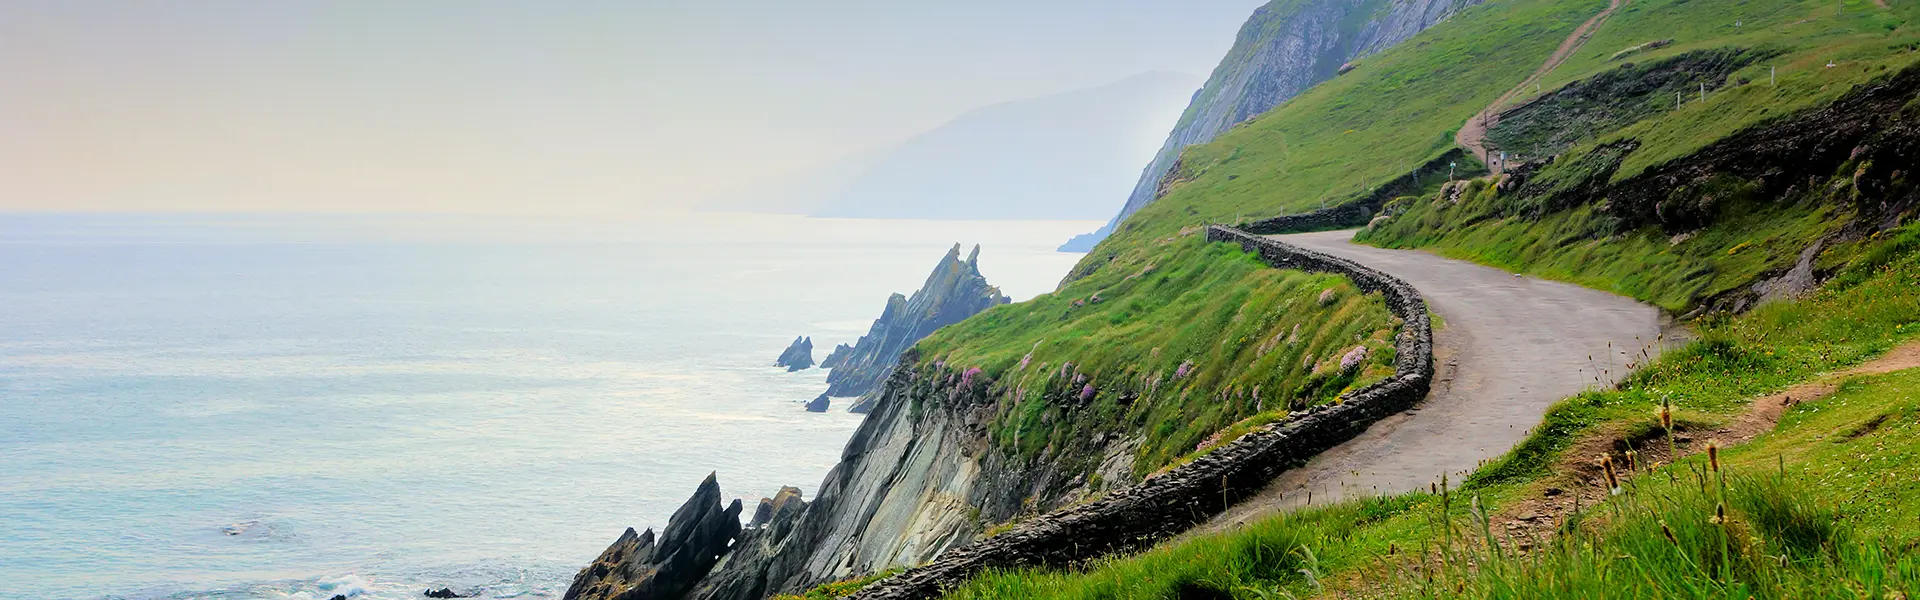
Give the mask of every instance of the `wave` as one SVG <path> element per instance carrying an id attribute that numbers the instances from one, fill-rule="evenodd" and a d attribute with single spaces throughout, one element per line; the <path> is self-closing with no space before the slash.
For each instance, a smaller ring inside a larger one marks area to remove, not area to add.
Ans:
<path id="1" fill-rule="evenodd" d="M 419 600 L 430 590 L 449 589 L 463 596 L 482 599 L 537 598 L 559 598 L 576 570 L 559 561 L 539 561 L 527 564 L 498 561 L 421 570 L 413 573 L 385 574 L 341 574 L 307 578 L 244 583 L 206 590 L 163 592 L 148 594 L 100 596 L 97 600 L 331 600 L 344 597 L 350 600 Z"/>

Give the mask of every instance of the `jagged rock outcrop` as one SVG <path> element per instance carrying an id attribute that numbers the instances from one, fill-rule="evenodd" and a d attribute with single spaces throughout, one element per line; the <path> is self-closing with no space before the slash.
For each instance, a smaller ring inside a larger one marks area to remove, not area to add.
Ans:
<path id="1" fill-rule="evenodd" d="M 819 362 L 818 367 L 825 369 L 831 369 L 843 364 L 853 350 L 853 346 L 846 344 L 837 344 L 830 354 Z"/>
<path id="2" fill-rule="evenodd" d="M 758 600 L 768 595 L 767 575 L 780 570 L 776 565 L 782 556 L 781 552 L 804 516 L 809 512 L 809 504 L 802 500 L 800 489 L 784 486 L 773 498 L 762 498 L 754 518 L 742 532 L 732 551 L 685 597 L 700 598 Z"/>
<path id="3" fill-rule="evenodd" d="M 721 494 L 715 474 L 710 474 L 698 487 L 694 495 L 670 517 L 668 525 L 657 538 L 651 529 L 639 534 L 630 527 L 593 563 L 578 573 L 565 595 L 565 600 L 635 600 L 682 597 L 710 571 L 740 535 L 742 503 L 738 500 L 724 507 L 720 504 Z"/>
<path id="4" fill-rule="evenodd" d="M 1027 464 L 1016 464 L 981 446 L 985 434 L 979 408 L 991 405 L 984 395 L 955 394 L 945 383 L 949 374 L 920 372 L 925 367 L 910 350 L 883 383 L 879 401 L 850 439 L 839 462 L 823 480 L 815 499 L 799 514 L 787 516 L 776 506 L 767 526 L 742 539 L 735 551 L 685 598 L 692 600 L 757 600 L 775 593 L 797 593 L 813 585 L 905 565 L 919 564 L 980 535 L 983 520 L 1002 521 L 1023 508 L 1019 498 L 1032 489 L 1047 487 L 1053 481 Z"/>
<path id="5" fill-rule="evenodd" d="M 1145 167 L 1118 215 L 1102 230 L 1080 236 L 1059 247 L 1062 252 L 1086 252 L 1129 215 L 1157 199 L 1163 181 L 1187 146 L 1208 142 L 1237 124 L 1265 112 L 1309 88 L 1342 72 L 1343 65 L 1392 47 L 1479 0 L 1388 0 L 1383 7 L 1374 0 L 1312 0 L 1305 2 L 1275 0 L 1257 9 L 1242 27 L 1233 46 L 1195 96 L 1153 160 Z"/>
<path id="6" fill-rule="evenodd" d="M 809 412 L 826 412 L 831 404 L 830 397 L 825 393 L 823 393 L 805 404 L 805 410 Z"/>
<path id="7" fill-rule="evenodd" d="M 788 348 L 784 350 L 775 362 L 776 366 L 785 367 L 790 372 L 802 370 L 815 366 L 812 354 L 812 343 L 810 337 L 802 336 L 796 338 Z"/>
<path id="8" fill-rule="evenodd" d="M 958 374 L 921 363 L 910 349 L 880 388 L 879 401 L 850 438 L 839 462 L 825 477 L 813 502 L 803 502 L 791 487 L 762 503 L 727 553 L 697 583 L 685 588 L 652 587 L 639 594 L 632 583 L 648 563 L 627 558 L 647 551 L 631 532 L 578 577 L 574 588 L 592 590 L 595 594 L 569 594 L 566 600 L 759 600 L 775 593 L 796 593 L 818 584 L 901 566 L 920 564 L 978 537 L 986 523 L 1005 521 L 1025 510 L 1053 508 L 1069 485 L 1050 460 L 1014 460 L 982 444 L 992 404 L 984 385 L 955 387 L 951 382 Z M 1028 501 L 1031 494 L 1043 494 L 1054 500 Z"/>
<path id="9" fill-rule="evenodd" d="M 989 308 L 1011 302 L 998 288 L 988 284 L 978 269 L 979 245 L 975 246 L 965 260 L 960 259 L 960 245 L 956 243 L 934 269 L 922 287 L 910 297 L 894 294 L 889 298 L 881 316 L 832 370 L 828 378 L 828 395 L 838 397 L 855 396 L 867 393 L 883 380 L 901 353 L 918 341 L 941 327 L 955 323 Z"/>

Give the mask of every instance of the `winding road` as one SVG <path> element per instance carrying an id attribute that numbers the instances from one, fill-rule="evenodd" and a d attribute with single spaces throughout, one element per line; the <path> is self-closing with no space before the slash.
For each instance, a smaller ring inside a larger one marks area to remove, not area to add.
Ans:
<path id="1" fill-rule="evenodd" d="M 1194 532 L 1225 530 L 1284 509 L 1356 495 L 1395 493 L 1424 488 L 1449 473 L 1455 482 L 1483 461 L 1501 455 L 1540 423 L 1548 405 L 1588 388 L 1611 382 L 1628 370 L 1627 364 L 1659 352 L 1662 317 L 1656 309 L 1631 299 L 1570 284 L 1514 275 L 1502 270 L 1419 251 L 1383 249 L 1351 243 L 1353 230 L 1269 236 L 1298 246 L 1353 260 L 1407 281 L 1419 290 L 1443 324 L 1435 334 L 1438 375 L 1428 398 L 1413 410 L 1381 420 L 1361 435 L 1276 478 L 1258 496 L 1242 501 Z"/>

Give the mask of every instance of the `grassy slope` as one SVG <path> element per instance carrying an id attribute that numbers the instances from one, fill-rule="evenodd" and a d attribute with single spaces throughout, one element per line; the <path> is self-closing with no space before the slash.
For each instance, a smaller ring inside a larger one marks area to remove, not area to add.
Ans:
<path id="1" fill-rule="evenodd" d="M 1545 79 L 1545 90 L 1630 62 L 1646 62 L 1692 50 L 1734 46 L 1780 51 L 1782 55 L 1735 73 L 1732 78 L 1746 78 L 1761 84 L 1768 82 L 1768 67 L 1777 67 L 1778 85 L 1733 86 L 1709 96 L 1705 104 L 1690 96 L 1679 112 L 1607 136 L 1603 140 L 1632 136 L 1644 144 L 1615 175 L 1616 179 L 1628 177 L 1652 165 L 1680 157 L 1743 127 L 1829 101 L 1888 66 L 1900 67 L 1913 59 L 1895 46 L 1920 41 L 1920 33 L 1904 25 L 1920 14 L 1920 5 L 1893 2 L 1894 8 L 1882 9 L 1867 0 L 1636 0 L 1622 7 L 1582 48 Z M 1662 38 L 1675 40 L 1671 46 L 1610 61 L 1616 51 Z M 1838 68 L 1825 68 L 1827 60 L 1838 61 Z"/>
<path id="2" fill-rule="evenodd" d="M 1134 467 L 1139 475 L 1182 458 L 1213 433 L 1243 419 L 1274 420 L 1295 409 L 1329 400 L 1341 390 L 1391 374 L 1393 350 L 1390 338 L 1397 325 L 1377 297 L 1362 296 L 1345 278 L 1269 268 L 1235 246 L 1205 243 L 1198 235 L 1177 236 L 1155 246 L 1156 261 L 1125 272 L 1110 268 L 1031 301 L 996 308 L 921 341 L 922 360 L 942 363 L 949 369 L 981 368 L 999 402 L 990 433 L 995 444 L 1020 454 L 1093 459 L 1100 448 L 1071 457 L 1078 445 L 1107 432 L 1145 439 Z M 1341 355 L 1362 344 L 1370 349 L 1368 360 L 1353 372 L 1340 374 Z M 1326 289 L 1334 295 L 1325 306 L 1319 300 Z"/>
<path id="3" fill-rule="evenodd" d="M 1324 365 L 1333 354 L 1360 343 L 1385 351 L 1391 325 L 1378 305 L 1299 310 L 1300 302 L 1330 284 L 1330 277 L 1308 280 L 1260 268 L 1249 259 L 1234 262 L 1194 240 L 1192 224 L 1293 211 L 1351 197 L 1365 180 L 1384 181 L 1447 150 L 1454 126 L 1520 79 L 1580 22 L 1605 5 L 1602 0 L 1500 0 L 1464 11 L 1447 22 L 1207 144 L 1190 149 L 1181 176 L 1193 179 L 1132 217 L 1083 261 L 1063 290 L 946 328 L 921 344 L 923 361 L 981 368 L 1002 400 L 992 428 L 996 444 L 1023 453 L 1088 458 L 1072 446 L 1098 432 L 1145 434 L 1136 474 L 1175 462 L 1224 426 L 1233 434 L 1277 417 L 1301 395 L 1322 401 L 1354 381 L 1322 381 L 1300 365 L 1309 354 Z M 1090 408 L 1069 412 L 1061 395 L 1073 377 L 1032 367 L 1043 362 L 1056 372 L 1063 361 L 1095 380 L 1096 396 Z M 1299 323 L 1307 342 L 1262 356 L 1259 345 Z M 1152 384 L 1189 360 L 1201 373 L 1174 386 Z M 1391 352 L 1375 351 L 1359 380 L 1384 374 Z M 1128 397 L 1150 390 L 1148 401 L 1126 404 Z M 1070 309 L 1098 293 L 1104 302 Z M 1157 270 L 1153 278 L 1128 278 L 1149 268 Z M 1035 354 L 1026 370 L 1017 367 L 1030 350 Z"/>
<path id="4" fill-rule="evenodd" d="M 1911 64 L 1920 57 L 1907 46 L 1920 41 L 1920 31 L 1909 24 L 1920 10 L 1908 2 L 1886 10 L 1869 3 L 1793 0 L 1639 0 L 1622 8 L 1577 55 L 1548 77 L 1552 87 L 1630 62 L 1646 62 L 1692 50 L 1738 46 L 1762 49 L 1777 56 L 1734 73 L 1729 79 L 1749 78 L 1749 85 L 1731 85 L 1710 94 L 1703 103 L 1690 96 L 1684 106 L 1610 132 L 1602 132 L 1573 148 L 1538 175 L 1538 179 L 1570 178 L 1597 146 L 1629 138 L 1641 142 L 1612 176 L 1615 182 L 1660 163 L 1678 159 L 1727 134 L 1833 100 L 1854 86 Z M 1719 207 L 1719 221 L 1683 241 L 1654 226 L 1617 234 L 1587 205 L 1539 215 L 1536 199 L 1504 197 L 1490 189 L 1476 188 L 1460 205 L 1450 205 L 1425 198 L 1406 204 L 1403 216 L 1361 235 L 1363 240 L 1389 247 L 1429 248 L 1446 255 L 1613 291 L 1678 311 L 1792 264 L 1800 251 L 1847 220 L 1848 216 L 1812 193 L 1792 198 L 1750 198 Z M 1672 46 L 1615 61 L 1608 59 L 1620 49 L 1659 39 L 1676 39 Z M 1768 85 L 1768 66 L 1779 68 L 1778 85 Z"/>
<path id="5" fill-rule="evenodd" d="M 1748 476 L 1745 497 L 1728 500 L 1745 549 L 1725 572 L 1697 568 L 1720 542 L 1704 517 L 1719 500 L 1688 489 L 1689 474 L 1700 469 L 1698 457 L 1682 462 L 1675 485 L 1644 477 L 1635 491 L 1593 511 L 1583 533 L 1525 559 L 1449 542 L 1478 528 L 1467 495 L 1492 511 L 1558 482 L 1552 468 L 1576 439 L 1596 434 L 1631 435 L 1657 428 L 1652 409 L 1664 400 L 1675 402 L 1682 427 L 1709 430 L 1744 410 L 1749 398 L 1859 362 L 1920 336 L 1920 225 L 1910 225 L 1885 237 L 1841 248 L 1851 265 L 1807 300 L 1769 304 L 1749 314 L 1702 321 L 1699 340 L 1654 362 L 1612 390 L 1592 391 L 1559 403 L 1524 444 L 1478 472 L 1449 500 L 1423 493 L 1359 501 L 1272 518 L 1234 533 L 1202 537 L 1072 573 L 1031 569 L 987 574 L 948 596 L 954 598 L 1272 598 L 1313 593 L 1320 581 L 1345 582 L 1356 595 L 1427 597 L 1878 597 L 1889 580 L 1910 595 L 1920 590 L 1920 520 L 1920 493 L 1911 459 L 1920 451 L 1920 373 L 1911 371 L 1849 383 L 1835 396 L 1790 410 L 1777 431 L 1727 453 L 1728 467 Z M 1406 566 L 1406 554 L 1451 556 L 1459 566 L 1438 569 L 1431 581 Z M 1779 524 L 1812 521 L 1837 524 L 1819 535 L 1795 537 Z M 1667 544 L 1657 527 L 1662 520 L 1673 523 L 1680 545 Z M 1766 480 L 1777 461 L 1786 466 L 1787 480 Z M 1790 567 L 1758 569 L 1784 553 Z"/>
<path id="6" fill-rule="evenodd" d="M 1602 0 L 1496 0 L 1464 11 L 1399 46 L 1364 60 L 1356 69 L 1324 83 L 1208 143 L 1187 149 L 1177 183 L 1167 195 L 1129 218 L 1081 264 L 1081 273 L 1184 226 L 1296 212 L 1345 201 L 1359 194 L 1365 185 L 1383 183 L 1452 148 L 1452 132 L 1466 119 L 1522 79 L 1549 54 L 1574 27 L 1606 5 Z"/>

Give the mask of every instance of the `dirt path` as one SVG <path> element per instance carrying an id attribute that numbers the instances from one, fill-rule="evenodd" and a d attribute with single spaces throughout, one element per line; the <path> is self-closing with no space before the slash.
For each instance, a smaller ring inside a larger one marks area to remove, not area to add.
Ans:
<path id="1" fill-rule="evenodd" d="M 1273 236 L 1290 243 L 1355 260 L 1408 281 L 1425 295 L 1430 307 L 1445 323 L 1435 336 L 1440 373 L 1429 398 L 1413 411 L 1383 419 L 1358 437 L 1275 479 L 1259 496 L 1242 502 L 1195 531 L 1217 531 L 1292 507 L 1338 499 L 1350 493 L 1371 495 L 1425 488 L 1444 473 L 1461 474 L 1506 451 L 1539 422 L 1550 403 L 1625 374 L 1629 364 L 1656 353 L 1661 319 L 1658 310 L 1630 299 L 1569 284 L 1513 275 L 1501 270 L 1418 251 L 1380 249 L 1350 243 L 1351 231 Z"/>
<path id="2" fill-rule="evenodd" d="M 1578 506 L 1590 506 L 1604 498 L 1603 472 L 1596 457 L 1609 454 L 1620 466 L 1628 463 L 1623 454 L 1628 444 L 1617 431 L 1603 431 L 1583 438 L 1564 454 L 1554 469 L 1558 479 L 1550 481 L 1545 494 L 1518 502 L 1494 516 L 1498 531 L 1504 532 L 1505 542 L 1520 547 L 1551 538 L 1559 525 Z M 1773 430 L 1786 410 L 1799 403 L 1823 398 L 1836 392 L 1841 382 L 1851 376 L 1887 373 L 1920 367 L 1920 342 L 1910 342 L 1866 363 L 1754 399 L 1746 411 L 1723 426 L 1711 431 L 1678 431 L 1674 450 L 1682 457 L 1704 452 L 1708 440 L 1716 440 L 1724 447 L 1739 445 Z M 1674 459 L 1661 438 L 1637 445 L 1637 463 L 1642 469 L 1655 462 L 1671 463 Z"/>
<path id="3" fill-rule="evenodd" d="M 1485 163 L 1496 174 L 1500 173 L 1499 165 L 1494 164 L 1485 145 L 1485 135 L 1488 128 L 1498 122 L 1498 114 L 1514 99 L 1527 91 L 1581 48 L 1613 12 L 1623 4 L 1625 0 L 1610 0 L 1610 5 L 1578 27 L 1562 43 L 1551 56 L 1526 79 L 1505 93 L 1465 123 L 1456 134 L 1456 142 Z"/>

